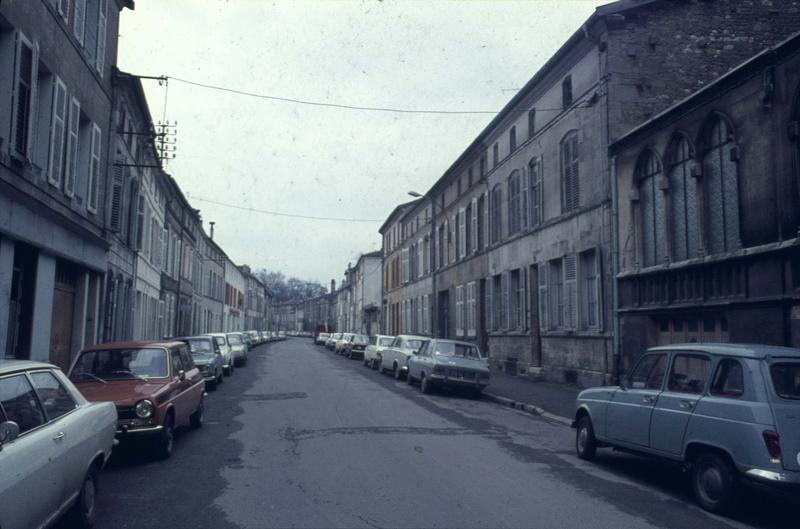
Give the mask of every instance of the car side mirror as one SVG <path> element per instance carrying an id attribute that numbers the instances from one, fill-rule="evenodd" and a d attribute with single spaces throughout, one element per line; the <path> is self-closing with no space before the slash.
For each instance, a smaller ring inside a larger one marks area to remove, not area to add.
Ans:
<path id="1" fill-rule="evenodd" d="M 19 426 L 16 422 L 12 421 L 7 421 L 0 424 L 0 450 L 2 450 L 3 444 L 10 442 L 14 440 L 19 436 L 20 430 Z"/>
<path id="2" fill-rule="evenodd" d="M 186 374 L 184 370 L 179 370 L 178 373 L 178 377 L 181 381 L 185 381 L 186 379 Z"/>

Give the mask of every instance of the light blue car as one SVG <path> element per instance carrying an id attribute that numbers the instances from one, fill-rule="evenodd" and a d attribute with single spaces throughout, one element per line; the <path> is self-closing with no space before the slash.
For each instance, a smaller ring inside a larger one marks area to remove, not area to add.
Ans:
<path id="1" fill-rule="evenodd" d="M 711 512 L 724 513 L 733 506 L 739 481 L 749 479 L 780 485 L 797 487 L 800 483 L 800 349 L 756 345 L 710 344 L 693 343 L 652 348 L 641 356 L 619 386 L 593 388 L 582 391 L 577 397 L 575 419 L 577 455 L 583 459 L 592 460 L 598 447 L 610 447 L 682 462 L 690 469 L 693 492 L 698 504 Z"/>
<path id="2" fill-rule="evenodd" d="M 476 345 L 468 342 L 449 340 L 434 339 L 425 343 L 409 357 L 407 365 L 408 371 L 407 381 L 410 386 L 419 380 L 421 392 L 430 393 L 434 388 L 447 386 L 471 389 L 476 397 L 480 395 L 490 381 L 490 373 L 487 361 Z"/>

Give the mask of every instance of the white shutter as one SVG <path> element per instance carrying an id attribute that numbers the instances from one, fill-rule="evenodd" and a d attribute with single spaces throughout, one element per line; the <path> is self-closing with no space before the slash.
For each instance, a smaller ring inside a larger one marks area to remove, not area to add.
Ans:
<path id="1" fill-rule="evenodd" d="M 544 331 L 548 329 L 548 292 L 547 290 L 548 280 L 547 276 L 548 266 L 546 262 L 540 262 L 537 267 L 538 283 L 539 314 L 538 314 L 540 329 Z"/>
<path id="2" fill-rule="evenodd" d="M 494 318 L 493 295 L 493 290 L 494 284 L 492 276 L 490 276 L 486 279 L 485 302 L 485 307 L 484 311 L 486 320 L 486 330 L 490 331 L 494 329 Z"/>
<path id="3" fill-rule="evenodd" d="M 31 81 L 30 94 L 30 101 L 28 111 L 27 152 L 27 156 L 28 161 L 33 161 L 35 154 L 35 127 L 36 121 L 35 111 L 38 107 L 38 75 L 39 47 L 38 42 L 34 42 L 32 49 Z"/>
<path id="4" fill-rule="evenodd" d="M 473 198 L 471 202 L 471 219 L 468 220 L 471 224 L 471 247 L 474 254 L 478 251 L 478 202 L 477 198 Z"/>
<path id="5" fill-rule="evenodd" d="M 463 336 L 463 312 L 462 314 L 463 306 L 463 285 L 455 286 L 456 302 L 456 307 L 455 305 L 456 312 L 455 316 L 456 328 L 456 336 Z"/>
<path id="6" fill-rule="evenodd" d="M 465 208 L 461 208 L 458 213 L 459 222 L 458 229 L 458 234 L 459 254 L 459 258 L 464 258 L 466 255 L 466 212 Z"/>
<path id="7" fill-rule="evenodd" d="M 564 264 L 563 268 L 564 272 L 564 312 L 564 326 L 568 329 L 576 329 L 578 317 L 577 282 L 577 276 L 576 255 L 568 255 L 563 258 Z"/>
<path id="8" fill-rule="evenodd" d="M 50 133 L 50 148 L 48 164 L 48 181 L 55 186 L 60 186 L 64 167 L 64 148 L 65 130 L 67 111 L 67 97 L 66 86 L 58 76 L 55 76 L 52 95 L 52 107 Z"/>
<path id="9" fill-rule="evenodd" d="M 89 171 L 88 188 L 88 195 L 87 207 L 91 212 L 96 212 L 98 199 L 98 183 L 100 175 L 101 132 L 97 124 L 93 124 L 91 136 L 91 155 Z"/>
<path id="10" fill-rule="evenodd" d="M 530 224 L 529 219 L 529 206 L 528 199 L 530 183 L 530 175 L 528 170 L 522 169 L 522 179 L 520 197 L 520 215 L 521 217 L 520 228 L 523 229 L 527 228 Z"/>
<path id="11" fill-rule="evenodd" d="M 119 156 L 115 159 L 112 175 L 112 183 L 110 193 L 110 201 L 109 226 L 112 231 L 120 231 L 121 222 L 124 175 L 124 168 L 121 164 L 125 164 L 125 159 Z"/>
<path id="12" fill-rule="evenodd" d="M 64 191 L 66 195 L 72 197 L 74 194 L 75 183 L 78 165 L 78 150 L 79 136 L 80 114 L 80 103 L 73 96 L 70 106 L 68 127 L 66 155 Z"/>
<path id="13" fill-rule="evenodd" d="M 484 194 L 484 215 L 483 236 L 484 248 L 488 248 L 490 243 L 489 241 L 490 227 L 489 228 L 490 220 L 490 216 L 489 212 L 490 208 L 490 200 L 489 193 L 487 190 Z"/>
<path id="14" fill-rule="evenodd" d="M 86 0 L 75 0 L 75 5 L 73 17 L 73 31 L 79 43 L 82 45 L 84 44 L 85 34 L 86 6 Z"/>
<path id="15" fill-rule="evenodd" d="M 520 270 L 520 275 L 522 286 L 521 285 L 522 295 L 522 305 L 521 312 L 522 316 L 521 329 L 526 331 L 529 327 L 530 316 L 529 301 L 530 296 L 528 286 L 528 268 L 523 266 Z"/>
<path id="16" fill-rule="evenodd" d="M 103 75 L 105 58 L 107 20 L 107 0 L 99 0 L 99 4 L 97 37 L 97 45 L 95 57 L 95 68 L 102 78 Z"/>
<path id="17" fill-rule="evenodd" d="M 424 256 L 424 243 L 423 239 L 419 239 L 417 246 L 417 277 L 423 277 L 425 273 L 424 265 L 425 261 Z"/>

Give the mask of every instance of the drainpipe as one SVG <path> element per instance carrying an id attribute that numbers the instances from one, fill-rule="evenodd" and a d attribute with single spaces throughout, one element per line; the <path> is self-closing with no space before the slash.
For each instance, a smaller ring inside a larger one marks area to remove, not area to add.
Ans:
<path id="1" fill-rule="evenodd" d="M 618 209 L 618 192 L 617 169 L 617 160 L 616 156 L 611 156 L 610 163 L 610 170 L 612 193 L 612 229 L 611 238 L 612 262 L 612 344 L 614 363 L 614 381 L 618 380 L 620 375 L 620 361 L 621 357 L 620 344 L 620 326 L 618 310 L 619 304 L 619 295 L 617 278 L 619 271 L 619 243 L 618 230 L 619 226 Z"/>

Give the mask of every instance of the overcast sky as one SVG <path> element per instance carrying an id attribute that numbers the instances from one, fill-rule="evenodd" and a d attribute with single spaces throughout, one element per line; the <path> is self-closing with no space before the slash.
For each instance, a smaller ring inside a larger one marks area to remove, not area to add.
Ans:
<path id="1" fill-rule="evenodd" d="M 122 70 L 141 75 L 163 75 L 259 94 L 326 103 L 385 108 L 463 111 L 498 111 L 604 0 L 456 1 L 395 1 L 135 0 L 135 11 L 122 11 L 118 64 Z M 379 226 L 397 204 L 409 200 L 408 190 L 425 193 L 492 118 L 492 114 L 438 115 L 347 110 L 260 99 L 170 81 L 167 89 L 154 81 L 144 81 L 153 118 L 178 121 L 177 156 L 167 166 L 205 222 L 216 221 L 215 239 L 237 264 L 246 264 L 328 284 L 333 277 L 339 281 L 348 262 L 354 263 L 360 254 L 380 248 Z M 220 206 L 202 199 L 244 207 L 307 216 L 371 219 L 375 222 L 347 222 L 290 218 Z"/>

